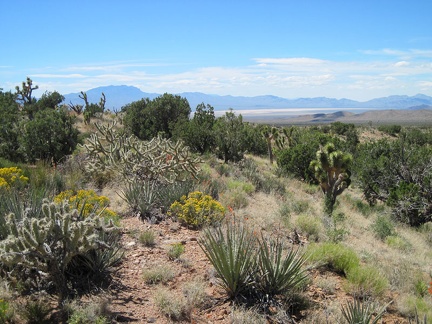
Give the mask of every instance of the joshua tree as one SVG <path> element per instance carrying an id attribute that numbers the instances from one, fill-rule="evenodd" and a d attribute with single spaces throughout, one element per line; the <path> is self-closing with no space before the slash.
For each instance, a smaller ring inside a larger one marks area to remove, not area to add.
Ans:
<path id="1" fill-rule="evenodd" d="M 315 178 L 319 181 L 322 190 L 325 195 L 325 212 L 331 217 L 337 196 L 339 195 L 350 185 L 351 181 L 350 177 L 351 173 L 349 169 L 352 163 L 352 158 L 351 154 L 336 150 L 334 144 L 329 143 L 318 150 L 316 155 L 316 159 L 311 162 L 310 166 L 313 170 L 315 174 Z"/>
<path id="2" fill-rule="evenodd" d="M 262 134 L 264 138 L 265 138 L 267 142 L 268 152 L 270 164 L 273 164 L 274 156 L 273 157 L 272 141 L 277 141 L 279 133 L 278 128 L 274 127 L 265 126 L 262 131 Z"/>

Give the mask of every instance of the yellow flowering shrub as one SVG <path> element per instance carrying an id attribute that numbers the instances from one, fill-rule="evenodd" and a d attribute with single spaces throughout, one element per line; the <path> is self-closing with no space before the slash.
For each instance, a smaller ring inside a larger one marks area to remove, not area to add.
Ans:
<path id="1" fill-rule="evenodd" d="M 9 167 L 5 168 L 0 168 L 0 188 L 8 188 L 15 185 L 24 185 L 29 182 L 29 178 L 23 175 L 23 171 L 20 168 L 16 167 Z"/>
<path id="2" fill-rule="evenodd" d="M 176 217 L 182 222 L 192 227 L 197 228 L 201 227 L 206 224 L 212 224 L 221 221 L 225 215 L 225 208 L 217 201 L 210 196 L 206 195 L 199 191 L 188 193 L 188 196 L 182 196 L 180 200 L 173 203 L 168 211 L 168 215 Z"/>
<path id="3" fill-rule="evenodd" d="M 60 203 L 66 201 L 80 212 L 82 209 L 82 214 L 84 217 L 89 215 L 92 212 L 101 216 L 105 218 L 112 219 L 117 219 L 117 214 L 113 211 L 107 208 L 110 202 L 106 196 L 98 196 L 94 190 L 80 190 L 76 191 L 70 190 L 66 190 L 57 195 L 54 199 L 54 203 Z"/>

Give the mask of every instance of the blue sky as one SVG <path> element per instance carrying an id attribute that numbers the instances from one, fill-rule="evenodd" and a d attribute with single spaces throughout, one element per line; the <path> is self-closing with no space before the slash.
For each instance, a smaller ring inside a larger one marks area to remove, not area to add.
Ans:
<path id="1" fill-rule="evenodd" d="M 12 90 L 29 76 L 40 88 L 35 95 L 55 90 L 65 94 L 107 85 L 133 85 L 146 92 L 164 93 L 201 92 L 212 94 L 242 96 L 273 95 L 289 98 L 326 96 L 336 98 L 348 98 L 362 101 L 389 95 L 413 95 L 420 93 L 432 96 L 432 0 L 399 1 L 363 0 L 234 1 L 143 0 L 101 1 L 24 0 L 18 1 L 0 0 L 1 9 L 0 22 L 1 40 L 0 55 L 0 89 Z"/>

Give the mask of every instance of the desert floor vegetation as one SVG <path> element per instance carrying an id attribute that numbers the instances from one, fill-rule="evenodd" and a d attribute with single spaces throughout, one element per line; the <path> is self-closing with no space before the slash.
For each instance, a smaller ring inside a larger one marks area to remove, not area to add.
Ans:
<path id="1" fill-rule="evenodd" d="M 221 120 L 212 119 L 212 107 L 203 106 L 200 112 L 215 129 L 224 130 L 229 138 L 204 155 L 189 151 L 193 144 L 198 152 L 206 146 L 190 134 L 201 131 L 199 124 L 169 129 L 172 136 L 187 130 L 189 145 L 161 136 L 141 140 L 127 132 L 128 127 L 139 133 L 134 118 L 102 112 L 87 118 L 77 115 L 83 142 L 69 155 L 54 163 L 13 162 L 0 158 L 0 323 L 359 323 L 387 323 L 432 322 L 432 225 L 427 205 L 429 183 L 418 178 L 413 182 L 393 178 L 385 174 L 385 168 L 397 168 L 399 161 L 397 156 L 378 158 L 374 169 L 356 165 L 355 149 L 360 142 L 377 141 L 370 144 L 374 152 L 396 152 L 412 137 L 395 139 L 388 129 L 360 128 L 358 137 L 353 135 L 353 125 L 346 134 L 342 125 L 305 128 L 301 127 L 274 133 L 287 137 L 284 143 L 291 147 L 278 147 L 274 141 L 275 163 L 271 164 L 266 156 L 268 143 L 241 143 L 237 141 L 239 134 L 261 137 L 261 126 L 245 124 L 232 110 Z M 405 167 L 432 177 L 422 157 Z M 159 102 L 142 101 L 128 108 L 138 111 Z M 321 178 L 314 181 L 309 165 L 314 158 Z M 324 172 L 339 171 L 331 186 L 326 184 Z M 304 155 L 292 156 L 294 145 L 301 145 Z M 185 104 L 180 98 L 168 95 L 162 99 Z M 326 147 L 327 158 L 319 159 L 320 146 Z M 336 192 L 329 207 L 326 193 Z M 359 176 L 347 169 L 352 162 L 357 169 Z M 324 145 L 334 140 L 339 150 Z M 364 144 L 362 161 L 368 161 Z M 336 162 L 340 156 L 348 158 L 341 163 Z M 381 186 L 385 179 L 391 189 Z M 417 133 L 414 141 L 423 140 Z M 395 126 L 391 131 L 403 132 Z M 376 181 L 372 187 L 366 181 Z M 353 152 L 353 156 L 341 152 Z"/>

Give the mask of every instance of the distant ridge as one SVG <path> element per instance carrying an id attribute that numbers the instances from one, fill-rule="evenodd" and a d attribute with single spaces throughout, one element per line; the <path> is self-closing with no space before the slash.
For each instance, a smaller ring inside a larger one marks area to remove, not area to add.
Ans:
<path id="1" fill-rule="evenodd" d="M 373 99 L 368 101 L 362 102 L 343 98 L 339 99 L 323 97 L 290 99 L 269 95 L 249 97 L 242 96 L 238 96 L 206 94 L 198 92 L 186 92 L 177 94 L 188 100 L 192 110 L 195 110 L 196 106 L 202 102 L 212 105 L 216 111 L 222 111 L 231 108 L 235 110 L 254 109 L 287 108 L 353 108 L 376 109 L 432 109 L 432 97 L 422 94 L 418 94 L 414 96 L 398 95 Z M 106 108 L 112 110 L 119 110 L 127 104 L 145 98 L 153 99 L 162 94 L 142 92 L 139 88 L 131 86 L 122 85 L 120 86 L 106 86 L 94 88 L 86 91 L 89 101 L 90 102 L 98 103 L 102 92 L 106 95 Z M 84 102 L 78 97 L 79 93 L 65 94 L 65 103 L 81 104 Z"/>

